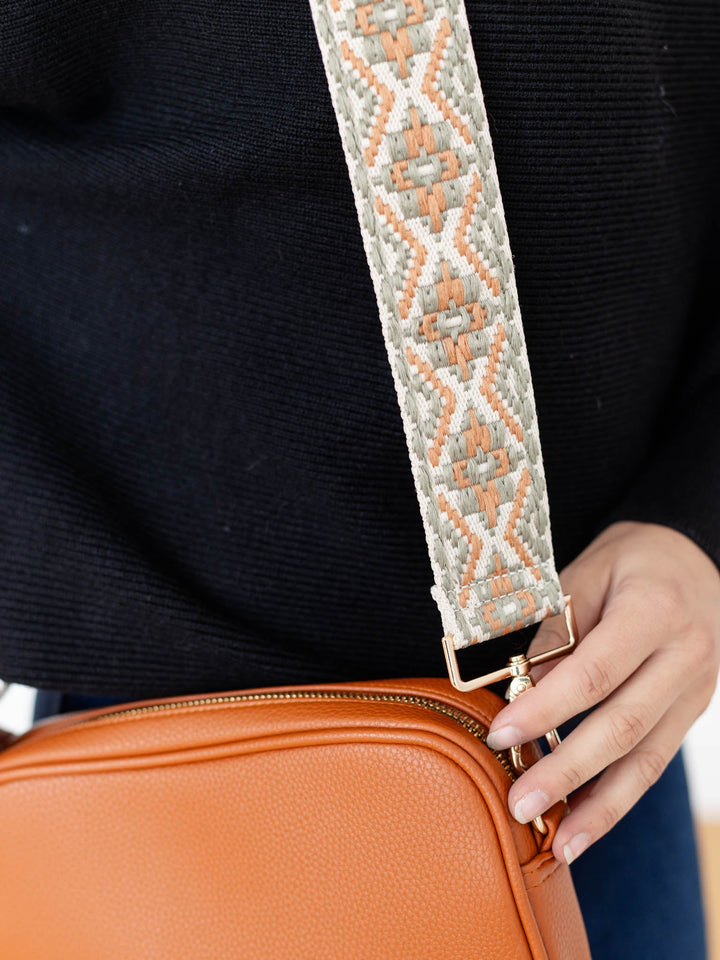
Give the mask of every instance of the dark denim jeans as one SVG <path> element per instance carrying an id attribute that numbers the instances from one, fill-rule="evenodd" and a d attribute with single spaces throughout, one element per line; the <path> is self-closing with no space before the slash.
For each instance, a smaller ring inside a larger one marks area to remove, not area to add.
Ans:
<path id="1" fill-rule="evenodd" d="M 572 865 L 572 873 L 585 920 L 594 960 L 703 960 L 707 958 L 696 848 L 682 753 L 678 753 L 660 779 L 610 833 L 597 842 Z M 118 699 L 38 691 L 35 720 L 53 714 L 124 702 Z"/>

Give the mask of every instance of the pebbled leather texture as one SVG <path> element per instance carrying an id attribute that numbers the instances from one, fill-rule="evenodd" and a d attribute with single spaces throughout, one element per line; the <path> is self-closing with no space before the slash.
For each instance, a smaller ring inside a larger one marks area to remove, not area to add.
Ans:
<path id="1" fill-rule="evenodd" d="M 0 752 L 0 803 L 6 883 L 0 901 L 0 936 L 3 960 L 174 960 L 215 958 L 369 960 L 585 960 L 591 956 L 568 868 L 554 860 L 548 846 L 564 810 L 560 804 L 549 813 L 550 834 L 545 837 L 509 818 L 506 803 L 511 777 L 478 735 L 503 704 L 486 689 L 460 695 L 446 679 L 422 678 L 236 691 L 199 698 L 160 699 L 66 715 L 41 722 Z M 233 694 L 261 699 L 218 700 Z M 154 709 L 119 713 L 140 706 Z"/>

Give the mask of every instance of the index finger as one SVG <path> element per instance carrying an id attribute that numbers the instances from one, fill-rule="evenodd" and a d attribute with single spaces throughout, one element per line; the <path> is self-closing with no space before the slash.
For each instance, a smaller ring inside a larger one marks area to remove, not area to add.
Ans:
<path id="1" fill-rule="evenodd" d="M 602 618 L 579 643 L 575 649 L 522 695 L 499 712 L 491 725 L 488 742 L 491 749 L 500 750 L 541 736 L 603 700 L 635 671 L 670 633 L 672 627 L 665 617 L 648 617 L 648 604 L 640 597 L 633 597 L 631 591 L 624 592 L 609 604 Z"/>

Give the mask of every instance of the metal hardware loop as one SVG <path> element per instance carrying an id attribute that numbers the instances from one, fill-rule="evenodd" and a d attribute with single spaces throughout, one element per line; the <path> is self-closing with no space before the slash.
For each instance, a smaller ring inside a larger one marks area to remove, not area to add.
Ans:
<path id="1" fill-rule="evenodd" d="M 565 596 L 564 614 L 568 632 L 568 641 L 560 646 L 529 657 L 522 655 L 512 656 L 504 668 L 464 682 L 460 677 L 456 653 L 451 635 L 443 637 L 443 644 L 449 676 L 453 686 L 462 691 L 468 691 L 506 679 L 510 680 L 505 696 L 511 703 L 533 686 L 530 667 L 554 659 L 571 651 L 577 643 L 578 631 L 570 594 Z M 527 769 L 522 757 L 522 745 L 515 745 L 510 748 L 511 761 L 516 772 L 521 773 Z M 545 736 L 550 749 L 553 750 L 562 742 L 557 729 L 551 729 Z M 533 821 L 536 828 L 544 836 L 548 829 L 542 817 L 538 816 Z"/>
<path id="2" fill-rule="evenodd" d="M 514 673 L 510 663 L 500 669 L 473 679 L 465 681 L 461 679 L 457 657 L 457 652 L 454 647 L 453 640 L 453 635 L 444 635 L 442 641 L 449 677 L 454 687 L 459 690 L 465 692 L 513 677 Z M 563 613 L 568 631 L 568 641 L 559 647 L 535 655 L 527 660 L 530 667 L 556 658 L 570 652 L 577 643 L 578 633 L 571 596 L 564 595 L 565 605 Z"/>
<path id="3" fill-rule="evenodd" d="M 524 655 L 512 656 L 507 666 L 512 670 L 512 679 L 506 691 L 505 698 L 510 702 L 515 700 L 534 685 L 529 670 L 535 658 L 528 658 Z M 521 773 L 528 769 L 522 758 L 522 744 L 511 746 L 510 751 L 511 761 L 516 772 Z M 553 728 L 544 735 L 551 751 L 555 749 L 561 742 L 561 738 L 557 730 Z M 544 836 L 547 832 L 547 827 L 541 814 L 532 820 L 536 828 Z"/>

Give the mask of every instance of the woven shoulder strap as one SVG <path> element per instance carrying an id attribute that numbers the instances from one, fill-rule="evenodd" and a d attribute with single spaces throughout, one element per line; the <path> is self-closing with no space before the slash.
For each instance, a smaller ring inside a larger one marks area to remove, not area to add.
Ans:
<path id="1" fill-rule="evenodd" d="M 455 650 L 519 629 L 564 610 L 564 599 L 554 564 L 545 480 L 534 399 L 511 254 L 483 98 L 463 0 L 309 0 L 342 141 L 401 413 L 435 581 L 432 594 L 440 609 L 444 630 Z"/>

